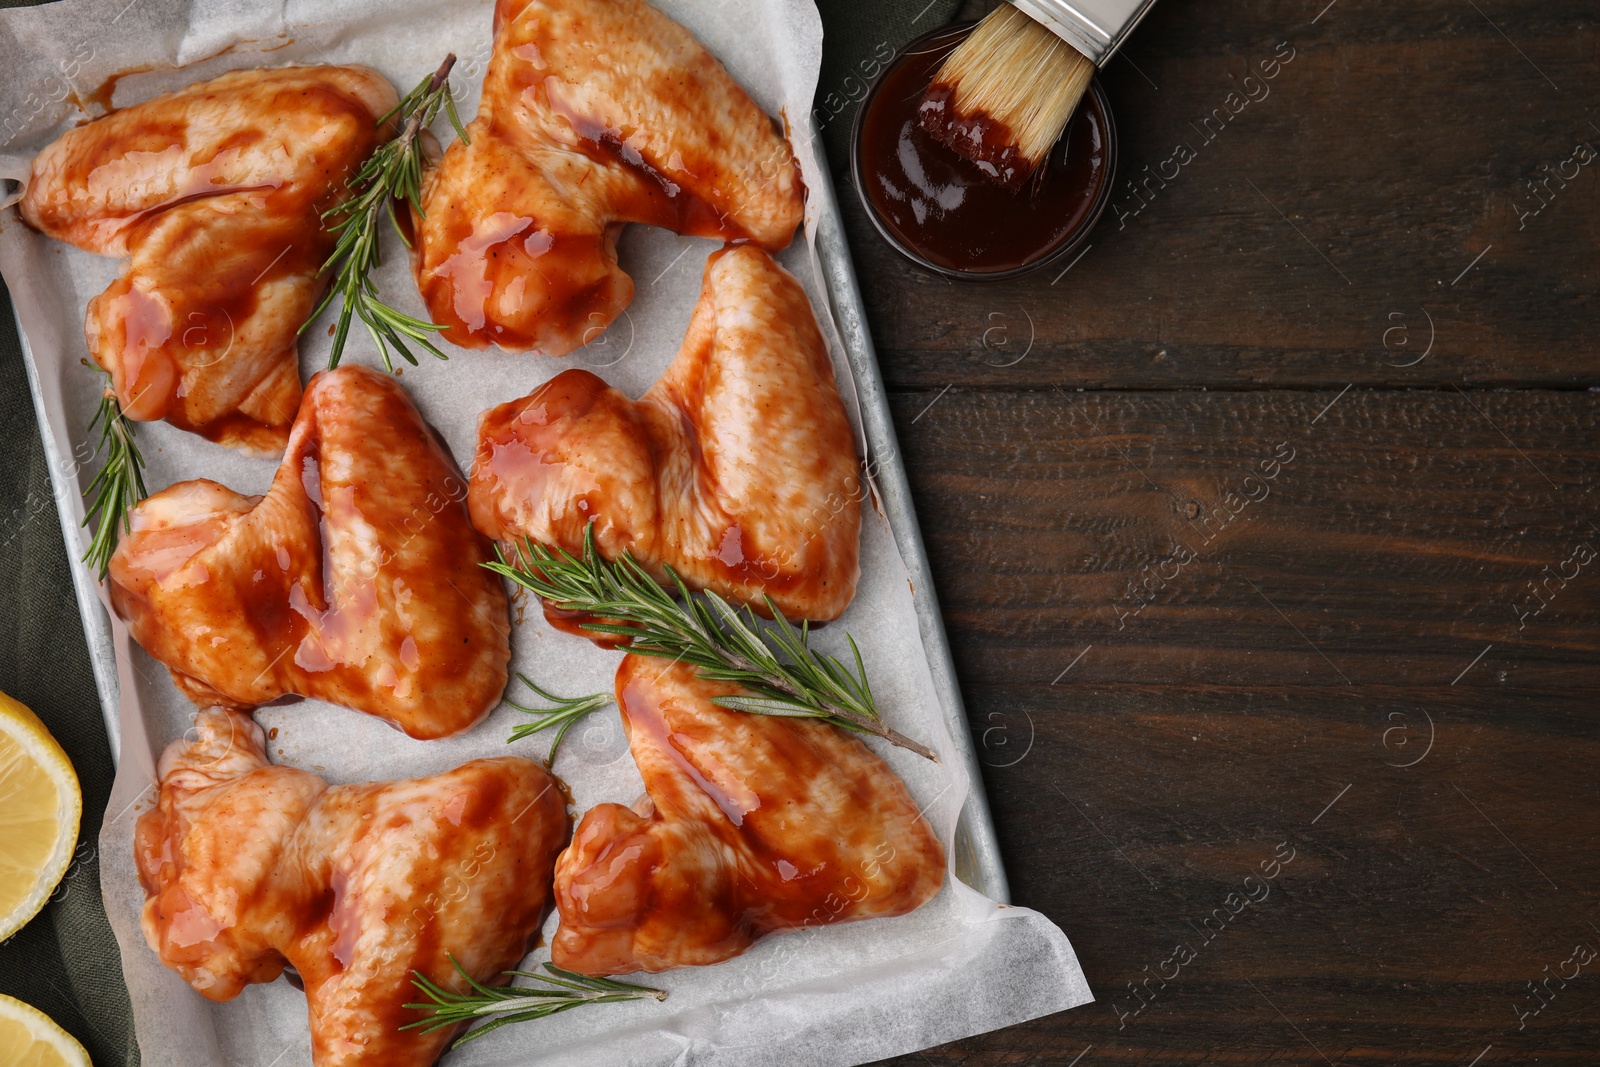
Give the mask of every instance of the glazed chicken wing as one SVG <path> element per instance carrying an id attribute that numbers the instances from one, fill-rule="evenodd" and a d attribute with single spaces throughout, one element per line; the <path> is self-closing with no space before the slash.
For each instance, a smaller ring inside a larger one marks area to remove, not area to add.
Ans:
<path id="1" fill-rule="evenodd" d="M 245 497 L 207 479 L 180 483 L 146 499 L 131 512 L 132 532 L 121 539 L 110 565 L 111 601 L 144 649 L 169 667 L 178 686 L 196 703 L 248 708 L 290 694 L 319 698 L 381 717 L 418 739 L 446 736 L 469 727 L 496 705 L 506 682 L 509 653 L 508 608 L 500 580 L 479 565 L 491 557 L 488 542 L 471 527 L 464 502 L 465 484 L 444 448 L 395 380 L 362 367 L 347 366 L 312 378 L 280 469 L 265 497 Z"/>
<path id="2" fill-rule="evenodd" d="M 491 408 L 482 418 L 469 498 L 474 523 L 489 536 L 519 545 L 525 537 L 578 554 L 592 520 L 597 548 L 608 559 L 627 551 L 664 578 L 663 564 L 671 566 L 691 585 L 764 610 L 765 593 L 789 619 L 833 620 L 845 611 L 858 578 L 860 504 L 864 491 L 852 434 L 807 297 L 797 282 L 758 248 L 738 245 L 715 254 L 707 264 L 702 294 L 678 358 L 638 402 L 629 399 L 586 370 L 567 370 L 522 399 Z M 557 612 L 546 612 L 557 626 L 574 625 Z"/>
<path id="3" fill-rule="evenodd" d="M 161 419 L 221 443 L 264 455 L 281 452 L 301 396 L 295 336 L 323 290 L 317 272 L 334 245 L 319 214 L 343 198 L 346 180 L 385 135 L 375 121 L 397 102 L 393 89 L 380 75 L 363 67 L 292 67 L 238 71 L 121 110 L 68 132 L 37 157 L 20 208 L 24 220 L 48 235 L 101 255 L 130 257 L 117 281 L 89 303 L 85 330 L 91 356 L 111 374 L 116 395 L 127 416 L 142 421 Z"/>
<path id="4" fill-rule="evenodd" d="M 699 679 L 691 665 L 629 655 L 619 669 L 615 689 L 632 750 L 649 795 L 631 808 L 605 803 L 588 811 L 556 866 L 556 901 L 562 918 L 551 948 L 555 965 L 596 976 L 711 964 L 739 955 L 766 933 L 908 913 L 936 895 L 946 868 L 941 846 L 904 786 L 884 762 L 847 731 L 814 720 L 761 716 L 720 708 L 711 699 L 740 692 L 736 686 Z"/>
<path id="5" fill-rule="evenodd" d="M 454 978 L 451 955 L 479 982 L 492 978 L 521 960 L 546 911 L 551 868 L 570 826 L 561 792 L 538 764 L 519 758 L 478 759 L 446 773 L 418 779 L 331 788 L 314 774 L 267 763 L 262 732 L 246 715 L 215 708 L 200 712 L 192 739 L 172 743 L 160 761 L 158 804 L 138 819 L 135 857 L 147 898 L 141 922 L 149 945 L 199 993 L 217 1002 L 234 998 L 247 984 L 272 981 L 292 965 L 308 997 L 314 1063 L 320 1067 L 425 1067 L 435 1061 L 455 1032 L 445 1029 L 425 1036 L 399 1027 L 423 1016 L 402 1006 L 419 998 L 411 982 L 413 969 L 441 983 Z"/>
<path id="6" fill-rule="evenodd" d="M 774 251 L 788 245 L 803 212 L 803 190 L 794 156 L 772 122 L 690 33 L 643 0 L 500 0 L 495 11 L 495 39 L 478 116 L 467 129 L 471 140 L 452 143 L 425 188 L 415 261 L 418 284 L 435 322 L 449 326 L 444 336 L 457 345 L 539 351 L 558 356 L 594 339 L 631 300 L 634 284 L 616 263 L 615 238 L 624 222 L 642 222 L 697 236 L 750 239 Z"/>

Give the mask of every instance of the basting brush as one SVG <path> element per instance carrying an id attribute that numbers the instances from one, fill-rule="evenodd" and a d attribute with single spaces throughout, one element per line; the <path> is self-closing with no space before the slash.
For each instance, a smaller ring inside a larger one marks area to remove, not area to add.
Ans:
<path id="1" fill-rule="evenodd" d="M 918 121 L 927 133 L 973 163 L 994 182 L 1009 188 L 1019 188 L 1046 157 L 1079 105 L 1098 65 L 1110 59 L 1155 0 L 1014 0 L 994 9 L 942 63 L 921 102 Z"/>

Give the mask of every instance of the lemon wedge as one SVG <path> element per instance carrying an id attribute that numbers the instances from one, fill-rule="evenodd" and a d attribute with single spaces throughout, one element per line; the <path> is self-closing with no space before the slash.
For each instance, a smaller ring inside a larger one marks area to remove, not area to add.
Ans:
<path id="1" fill-rule="evenodd" d="M 78 779 L 65 753 L 38 718 L 25 706 L 0 692 L 0 942 L 9 937 L 38 913 L 68 869 L 76 843 L 83 806 Z M 0 1048 L 11 1047 L 0 1038 Z"/>
<path id="2" fill-rule="evenodd" d="M 0 994 L 0 1049 L 5 1049 L 6 1062 L 21 1067 L 90 1067 L 91 1062 L 84 1048 L 50 1018 L 30 1005 Z"/>

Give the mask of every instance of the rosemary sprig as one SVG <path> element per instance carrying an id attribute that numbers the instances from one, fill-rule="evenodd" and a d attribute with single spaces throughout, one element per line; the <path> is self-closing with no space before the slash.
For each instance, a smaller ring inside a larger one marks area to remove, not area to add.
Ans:
<path id="1" fill-rule="evenodd" d="M 94 567 L 101 578 L 105 578 L 110 560 L 121 534 L 131 530 L 130 509 L 148 494 L 143 478 L 143 459 L 136 440 L 132 422 L 124 414 L 115 394 L 108 387 L 89 427 L 90 434 L 99 425 L 100 437 L 95 448 L 95 456 L 105 453 L 105 462 L 84 492 L 90 500 L 83 524 L 96 523 L 95 533 L 82 560 Z"/>
<path id="2" fill-rule="evenodd" d="M 766 597 L 774 625 L 762 626 L 748 606 L 742 613 L 711 591 L 693 597 L 675 570 L 666 568 L 673 589 L 666 589 L 628 552 L 615 562 L 603 559 L 595 549 L 592 522 L 586 530 L 582 558 L 527 540 L 510 562 L 497 546 L 498 561 L 483 565 L 563 609 L 595 617 L 582 628 L 628 638 L 628 652 L 685 662 L 699 668 L 699 677 L 735 683 L 749 692 L 715 699 L 713 703 L 735 710 L 757 714 L 821 719 L 851 730 L 873 734 L 938 763 L 933 750 L 894 731 L 881 721 L 856 643 L 846 635 L 854 657 L 854 669 L 809 647 L 809 625 L 803 622 L 797 631 Z"/>
<path id="3" fill-rule="evenodd" d="M 550 749 L 549 761 L 553 763 L 558 749 L 567 731 L 582 718 L 612 702 L 614 696 L 604 692 L 573 698 L 560 697 L 541 688 L 527 677 L 519 673 L 519 680 L 544 700 L 554 702 L 557 706 L 549 708 L 536 708 L 526 707 L 507 700 L 507 704 L 516 710 L 537 717 L 537 721 L 516 726 L 508 739 L 508 744 L 552 727 L 560 726 Z"/>
<path id="4" fill-rule="evenodd" d="M 300 331 L 304 332 L 337 295 L 343 298 L 330 356 L 329 370 L 339 365 L 354 315 L 359 316 L 378 348 L 386 369 L 393 370 L 389 347 L 414 366 L 418 361 L 405 343 L 408 338 L 442 361 L 448 358 L 428 337 L 445 327 L 402 313 L 382 301 L 371 275 L 380 262 L 379 243 L 380 215 L 386 214 L 408 249 L 411 243 L 396 213 L 397 203 L 407 202 L 419 212 L 425 158 L 421 134 L 443 108 L 461 140 L 468 140 L 448 85 L 448 75 L 456 59 L 452 52 L 432 76 L 423 80 L 378 122 L 380 126 L 394 118 L 401 122 L 400 134 L 377 149 L 349 181 L 350 198 L 322 214 L 328 230 L 338 236 L 335 247 L 320 272 L 334 272 L 334 280 Z"/>
<path id="5" fill-rule="evenodd" d="M 584 1005 L 647 999 L 666 1000 L 666 991 L 611 980 L 580 975 L 546 963 L 542 965 L 548 974 L 510 970 L 504 973 L 545 983 L 551 988 L 512 985 L 488 987 L 472 979 L 452 955 L 450 961 L 474 992 L 464 995 L 445 990 L 418 972 L 413 972 L 413 983 L 431 1002 L 406 1004 L 405 1008 L 429 1012 L 431 1016 L 402 1026 L 401 1030 L 419 1028 L 423 1034 L 460 1023 L 476 1021 L 492 1015 L 502 1016 L 486 1025 L 466 1032 L 451 1045 L 453 1049 L 508 1024 L 541 1018 Z"/>

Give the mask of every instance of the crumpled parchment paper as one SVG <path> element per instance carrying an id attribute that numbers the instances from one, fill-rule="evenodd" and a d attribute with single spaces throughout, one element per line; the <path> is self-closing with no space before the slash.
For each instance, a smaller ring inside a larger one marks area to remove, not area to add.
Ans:
<path id="1" fill-rule="evenodd" d="M 912 915 L 768 937 L 738 960 L 651 977 L 670 999 L 589 1008 L 503 1029 L 448 1057 L 451 1065 L 592 1064 L 828 1067 L 871 1061 L 958 1039 L 1085 1003 L 1092 997 L 1065 935 L 1036 911 L 996 904 L 956 880 L 953 867 L 940 896 Z M 95 94 L 119 73 L 111 102 L 121 107 L 233 68 L 301 63 L 358 63 L 375 67 L 404 93 L 452 50 L 460 57 L 452 79 L 465 118 L 472 116 L 492 41 L 490 0 L 283 0 L 63 0 L 43 7 L 0 11 L 0 176 L 25 181 L 31 156 L 65 129 L 100 111 Z M 121 947 L 145 1063 L 167 1067 L 283 1067 L 311 1062 L 304 996 L 284 981 L 250 988 L 227 1005 L 208 1003 L 159 962 L 139 931 L 140 890 L 131 853 L 134 821 L 152 803 L 154 756 L 189 728 L 194 711 L 166 674 L 113 623 L 121 695 L 119 775 L 100 841 L 105 902 Z M 638 284 L 634 302 L 603 336 L 566 359 L 455 349 L 449 362 L 406 368 L 402 382 L 461 463 L 471 462 L 477 415 L 572 366 L 586 366 L 635 396 L 673 359 L 695 303 L 710 242 L 632 226 L 621 240 L 621 262 Z M 846 630 L 857 638 L 886 720 L 941 752 L 940 766 L 872 741 L 906 782 L 951 852 L 958 814 L 972 788 L 939 709 L 903 564 L 884 518 L 870 504 L 863 509 L 862 581 L 846 617 L 817 635 L 820 646 L 838 653 Z M 85 367 L 84 304 L 114 278 L 120 264 L 43 239 L 8 210 L 0 220 L 0 263 L 30 347 L 45 431 L 61 457 L 60 483 L 81 492 L 94 472 L 87 429 L 104 377 Z M 661 6 L 707 45 L 767 111 L 788 118 L 809 187 L 828 182 L 808 119 L 821 57 L 821 20 L 806 0 L 661 0 Z M 336 783 L 429 774 L 487 754 L 547 755 L 550 734 L 505 744 L 519 713 L 503 706 L 467 734 L 442 741 L 414 742 L 369 716 L 308 700 L 258 712 L 276 761 L 311 770 Z M 569 733 L 557 765 L 579 812 L 601 801 L 630 802 L 642 789 L 614 707 Z M 562 694 L 609 690 L 619 655 L 550 629 L 532 604 L 514 634 L 513 667 Z M 265 491 L 275 468 L 156 422 L 139 426 L 150 488 L 205 475 L 248 494 Z M 855 396 L 810 244 L 821 197 L 811 198 L 805 238 L 779 257 L 806 285 L 831 343 L 847 406 Z M 425 316 L 398 242 L 386 233 L 388 255 L 378 279 L 386 300 Z M 326 363 L 328 338 L 319 327 L 303 337 L 300 362 L 306 376 Z M 377 354 L 357 331 L 344 359 L 377 365 Z M 82 499 L 63 490 L 65 518 L 82 520 Z"/>

